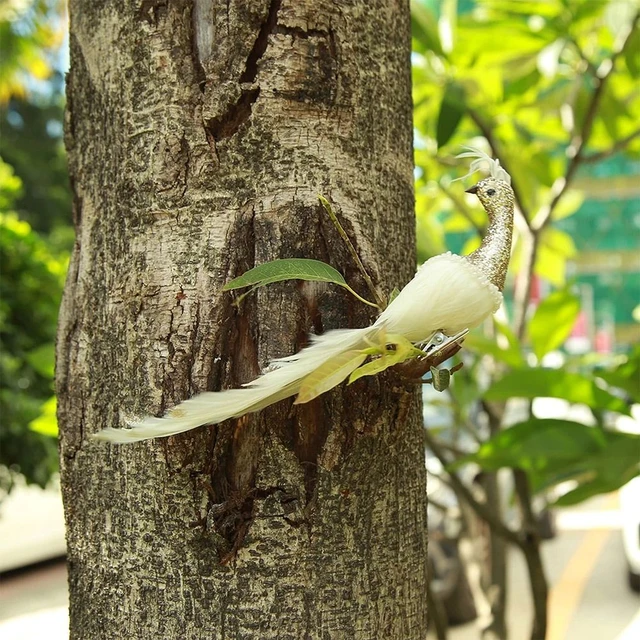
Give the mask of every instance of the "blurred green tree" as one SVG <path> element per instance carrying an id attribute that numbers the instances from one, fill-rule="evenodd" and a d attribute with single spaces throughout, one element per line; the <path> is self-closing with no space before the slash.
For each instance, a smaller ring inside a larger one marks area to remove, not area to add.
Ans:
<path id="1" fill-rule="evenodd" d="M 0 5 L 0 269 L 0 393 L 0 491 L 10 490 L 16 472 L 22 473 L 28 481 L 44 486 L 58 468 L 54 400 L 52 396 L 53 354 L 57 314 L 68 253 L 73 236 L 70 220 L 71 200 L 62 140 L 63 84 L 60 70 L 60 48 L 64 35 L 64 3 L 59 0 L 8 0 Z"/>
<path id="2" fill-rule="evenodd" d="M 41 420 L 37 424 L 39 432 L 29 428 L 29 424 L 41 416 L 43 406 L 52 394 L 56 321 L 66 266 L 66 260 L 52 254 L 45 241 L 13 212 L 0 213 L 0 320 L 0 414 L 2 418 L 2 429 L 0 433 L 0 464 L 5 468 L 0 475 L 0 490 L 9 491 L 12 481 L 12 472 L 21 472 L 28 481 L 44 486 L 57 468 L 57 450 L 55 422 Z M 15 195 L 19 184 L 4 162 L 0 167 L 0 200 L 5 206 L 10 188 Z"/>
<path id="3" fill-rule="evenodd" d="M 494 325 L 490 339 L 478 333 L 464 343 L 477 355 L 468 360 L 468 370 L 457 374 L 447 396 L 457 432 L 478 441 L 478 451 L 463 457 L 454 438 L 453 446 L 427 431 L 429 446 L 451 471 L 449 479 L 463 504 L 469 505 L 491 527 L 491 565 L 488 583 L 493 618 L 483 633 L 490 637 L 507 638 L 504 611 L 506 596 L 505 541 L 521 548 L 528 564 L 535 609 L 531 638 L 545 638 L 547 585 L 540 553 L 532 494 L 571 479 L 575 488 L 559 500 L 567 505 L 616 488 L 640 472 L 640 437 L 610 429 L 615 417 L 629 413 L 629 404 L 640 400 L 633 374 L 638 369 L 638 351 L 610 361 L 608 369 L 594 356 L 570 360 L 560 369 L 542 368 L 545 356 L 562 345 L 571 332 L 580 304 L 566 278 L 566 264 L 576 251 L 573 238 L 555 223 L 577 212 L 584 195 L 572 187 L 580 167 L 604 160 L 619 152 L 640 156 L 640 34 L 637 4 L 623 0 L 560 0 L 553 2 L 514 0 L 479 0 L 472 2 L 413 0 L 412 9 L 414 32 L 414 118 L 416 133 L 416 191 L 419 252 L 422 258 L 444 251 L 446 235 L 460 231 L 468 237 L 463 253 L 476 248 L 486 222 L 480 208 L 450 179 L 458 164 L 454 157 L 464 143 L 482 147 L 500 160 L 512 177 L 518 207 L 512 263 L 514 294 L 508 309 Z M 551 396 L 591 407 L 593 428 L 576 422 L 539 420 L 531 410 L 534 397 Z M 510 466 L 522 521 L 519 529 L 508 526 L 499 504 L 496 469 Z M 457 467 L 472 460 L 483 469 L 487 503 L 479 503 L 457 475 Z M 534 275 L 545 279 L 557 290 L 537 308 L 529 302 Z M 524 416 L 515 423 L 506 403 L 512 398 L 524 398 Z"/>

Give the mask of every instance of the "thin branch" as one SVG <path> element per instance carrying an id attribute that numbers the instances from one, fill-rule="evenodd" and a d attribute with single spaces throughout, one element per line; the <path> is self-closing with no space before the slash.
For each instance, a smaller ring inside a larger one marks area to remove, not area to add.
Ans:
<path id="1" fill-rule="evenodd" d="M 580 165 L 585 159 L 585 153 L 606 85 L 615 70 L 616 62 L 629 45 L 631 36 L 638 27 L 640 19 L 640 11 L 635 16 L 630 29 L 622 45 L 608 60 L 608 68 L 602 76 L 594 75 L 596 86 L 589 102 L 585 116 L 579 129 L 573 132 L 567 150 L 567 154 L 572 154 L 566 168 L 565 175 L 556 179 L 551 188 L 552 197 L 547 206 L 531 221 L 530 226 L 531 235 L 526 246 L 524 267 L 522 271 L 522 285 L 516 284 L 515 298 L 516 306 L 515 332 L 518 338 L 523 338 L 526 320 L 527 303 L 530 297 L 533 275 L 541 234 L 551 220 L 556 207 L 570 186 Z M 603 61 L 600 66 L 602 69 L 606 61 Z"/>
<path id="2" fill-rule="evenodd" d="M 513 473 L 515 488 L 521 510 L 523 522 L 524 536 L 521 547 L 527 563 L 534 610 L 534 618 L 531 636 L 532 640 L 546 637 L 547 625 L 547 616 L 548 584 L 540 551 L 540 538 L 538 524 L 532 508 L 532 499 L 528 476 L 524 470 L 514 468 Z"/>
<path id="3" fill-rule="evenodd" d="M 364 279 L 366 284 L 375 300 L 376 304 L 374 305 L 359 296 L 352 289 L 351 292 L 362 301 L 373 306 L 377 306 L 381 311 L 385 309 L 386 305 L 385 301 L 380 295 L 366 269 L 357 251 L 333 210 L 330 204 L 322 195 L 318 195 L 319 200 L 329 216 L 342 239 L 345 243 L 360 272 Z"/>
<path id="4" fill-rule="evenodd" d="M 569 161 L 565 175 L 557 179 L 550 190 L 554 195 L 548 205 L 532 223 L 532 229 L 535 233 L 539 233 L 547 226 L 558 203 L 569 187 L 581 162 L 583 161 L 586 148 L 591 136 L 596 116 L 607 84 L 614 72 L 617 59 L 623 54 L 629 44 L 631 36 L 638 27 L 640 19 L 640 11 L 635 16 L 630 30 L 622 45 L 608 60 L 609 66 L 607 70 L 601 77 L 596 73 L 593 77 L 596 81 L 596 86 L 590 101 L 583 121 L 579 131 L 574 132 L 566 152 L 573 154 Z"/>
<path id="5" fill-rule="evenodd" d="M 455 471 L 447 470 L 449 477 L 450 483 L 456 492 L 473 510 L 480 518 L 487 522 L 492 529 L 508 541 L 522 548 L 522 541 L 516 532 L 505 525 L 485 504 L 478 501 L 474 496 Z M 446 469 L 448 462 L 442 449 L 435 438 L 430 434 L 428 429 L 424 429 L 426 444 L 443 465 Z"/>
<path id="6" fill-rule="evenodd" d="M 590 73 L 595 77 L 597 73 L 597 68 L 587 57 L 573 36 L 566 34 L 565 37 L 568 42 L 573 45 L 580 58 L 585 64 Z"/>
<path id="7" fill-rule="evenodd" d="M 582 162 L 585 163 L 593 163 L 601 161 L 623 150 L 631 141 L 640 136 L 640 128 L 627 136 L 615 142 L 610 149 L 586 155 L 583 155 Z"/>

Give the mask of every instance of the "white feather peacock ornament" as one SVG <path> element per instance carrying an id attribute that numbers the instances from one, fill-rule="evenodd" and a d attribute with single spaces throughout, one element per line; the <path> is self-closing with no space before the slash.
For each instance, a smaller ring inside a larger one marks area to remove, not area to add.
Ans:
<path id="1" fill-rule="evenodd" d="M 491 175 L 467 191 L 477 195 L 489 218 L 489 226 L 480 247 L 468 256 L 460 256 L 448 252 L 429 259 L 382 313 L 373 325 L 365 328 L 334 330 L 313 338 L 311 344 L 296 354 L 273 362 L 270 369 L 253 381 L 238 389 L 202 393 L 177 405 L 163 417 L 148 417 L 123 429 L 107 428 L 95 434 L 95 438 L 116 443 L 124 443 L 174 435 L 203 425 L 214 424 L 260 410 L 278 401 L 296 395 L 304 388 L 308 391 L 296 401 L 306 402 L 339 384 L 366 361 L 372 345 L 386 340 L 387 336 L 399 336 L 414 344 L 439 345 L 460 341 L 469 330 L 477 326 L 500 307 L 510 255 L 514 208 L 514 195 L 509 174 L 495 160 L 478 150 L 470 148 L 459 156 L 473 158 L 469 175 L 486 164 Z M 308 392 L 309 385 L 304 383 L 315 375 L 312 394 Z"/>

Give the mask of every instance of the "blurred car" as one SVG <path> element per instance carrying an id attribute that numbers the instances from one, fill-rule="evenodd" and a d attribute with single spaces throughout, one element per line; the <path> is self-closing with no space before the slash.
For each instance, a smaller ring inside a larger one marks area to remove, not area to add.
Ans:
<path id="1" fill-rule="evenodd" d="M 28 485 L 19 478 L 14 488 L 0 503 L 0 572 L 10 571 L 55 558 L 64 556 L 66 552 L 64 520 L 61 493 L 58 485 L 53 482 L 51 487 L 44 489 L 34 485 Z"/>
<path id="2" fill-rule="evenodd" d="M 634 591 L 640 592 L 640 476 L 637 476 L 620 489 L 620 507 L 622 523 L 622 533 L 623 545 L 628 567 L 628 580 L 630 588 Z"/>
<path id="3" fill-rule="evenodd" d="M 640 476 L 637 476 L 620 489 L 619 494 L 623 546 L 628 572 L 627 576 L 629 587 L 634 591 L 640 593 Z M 640 434 L 640 404 L 633 404 L 630 408 L 631 416 L 617 416 L 615 428 L 628 433 Z"/>

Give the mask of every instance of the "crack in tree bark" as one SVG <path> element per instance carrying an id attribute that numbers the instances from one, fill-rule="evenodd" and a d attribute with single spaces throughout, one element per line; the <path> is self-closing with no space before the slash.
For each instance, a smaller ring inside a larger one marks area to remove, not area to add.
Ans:
<path id="1" fill-rule="evenodd" d="M 260 94 L 260 86 L 242 87 L 254 83 L 258 73 L 258 64 L 267 49 L 269 35 L 275 32 L 277 25 L 278 13 L 280 9 L 282 0 L 271 0 L 267 16 L 259 30 L 258 35 L 246 60 L 245 68 L 239 79 L 241 90 L 240 96 L 235 103 L 231 104 L 222 115 L 205 122 L 205 128 L 208 136 L 216 143 L 223 139 L 232 137 L 244 123 L 248 121 L 251 115 L 252 109 Z"/>
<path id="2" fill-rule="evenodd" d="M 216 143 L 223 139 L 232 137 L 239 129 L 241 125 L 248 121 L 251 114 L 253 105 L 257 100 L 260 93 L 260 87 L 256 87 L 249 89 L 243 89 L 240 97 L 222 116 L 210 120 L 206 123 L 206 127 L 209 133 Z"/>
<path id="3" fill-rule="evenodd" d="M 168 9 L 168 0 L 143 0 L 140 5 L 136 15 L 138 19 L 144 20 L 150 25 L 157 27 L 160 16 Z"/>
<path id="4" fill-rule="evenodd" d="M 257 37 L 250 53 L 246 60 L 245 69 L 239 80 L 240 83 L 249 83 L 254 82 L 257 76 L 258 67 L 258 63 L 265 53 L 268 46 L 268 38 L 275 30 L 277 26 L 278 13 L 281 7 L 282 0 L 271 0 L 267 17 L 261 26 Z"/>

